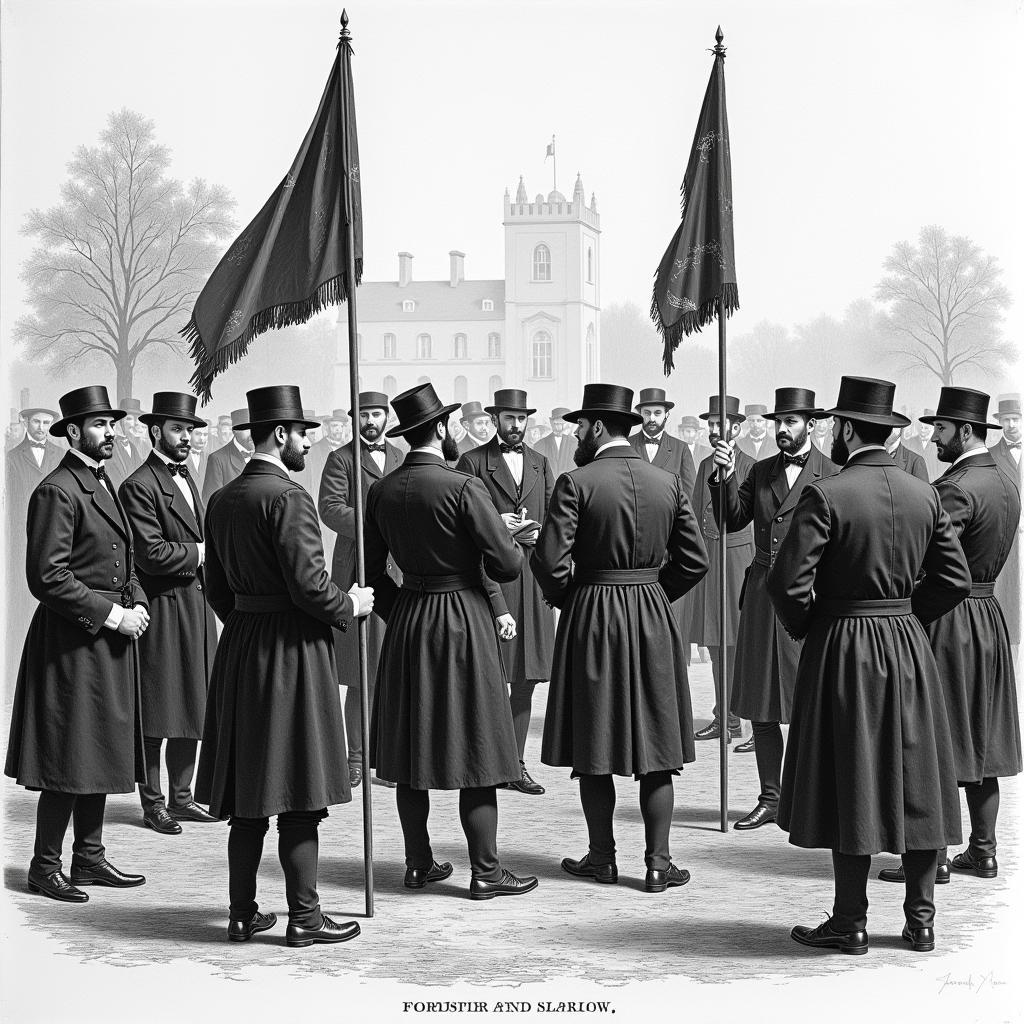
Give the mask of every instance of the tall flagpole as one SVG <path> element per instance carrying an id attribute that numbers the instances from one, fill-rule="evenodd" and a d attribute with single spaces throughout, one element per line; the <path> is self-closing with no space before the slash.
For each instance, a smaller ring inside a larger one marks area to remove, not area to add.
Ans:
<path id="1" fill-rule="evenodd" d="M 344 178 L 344 208 L 347 213 L 345 274 L 347 289 L 347 303 L 353 457 L 353 487 L 355 530 L 356 582 L 360 587 L 365 586 L 364 507 L 362 487 L 358 357 L 358 346 L 354 224 L 348 127 L 345 120 L 343 80 L 339 73 L 339 131 L 343 154 Z M 368 656 L 367 625 L 366 616 L 356 619 L 358 647 L 359 683 L 361 698 L 361 720 L 363 784 L 363 817 L 365 908 L 367 917 L 374 917 L 374 897 L 371 782 L 369 763 L 369 703 L 367 670 Z M 339 61 L 341 47 L 351 42 L 347 10 L 342 11 L 339 44 Z"/>

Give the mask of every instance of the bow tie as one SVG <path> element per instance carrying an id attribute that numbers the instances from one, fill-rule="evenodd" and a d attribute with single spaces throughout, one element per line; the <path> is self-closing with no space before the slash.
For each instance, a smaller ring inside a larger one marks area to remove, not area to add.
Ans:
<path id="1" fill-rule="evenodd" d="M 30 445 L 32 448 L 45 449 L 47 445 L 46 441 L 42 442 L 29 441 Z"/>
<path id="2" fill-rule="evenodd" d="M 168 464 L 167 468 L 173 478 L 173 476 L 177 475 L 187 479 L 189 475 L 187 467 L 185 464 Z"/>
<path id="3" fill-rule="evenodd" d="M 1013 443 L 1007 442 L 1007 448 L 1011 450 L 1021 450 L 1022 443 L 1018 441 Z"/>
<path id="4" fill-rule="evenodd" d="M 646 445 L 660 446 L 661 442 L 661 437 L 655 438 L 645 437 L 644 441 Z"/>
<path id="5" fill-rule="evenodd" d="M 502 454 L 506 454 L 513 453 L 522 455 L 524 451 L 524 447 L 522 443 L 510 445 L 500 442 L 499 445 L 499 449 Z"/>
<path id="6" fill-rule="evenodd" d="M 87 467 L 98 481 L 104 481 L 106 478 L 105 470 L 103 466 L 93 467 Z"/>
<path id="7" fill-rule="evenodd" d="M 784 461 L 786 467 L 793 466 L 803 467 L 806 463 L 809 456 L 809 452 L 799 455 L 792 456 L 786 453 L 783 453 Z"/>
<path id="8" fill-rule="evenodd" d="M 375 452 L 386 453 L 386 443 L 378 443 L 376 444 L 370 444 L 364 445 L 364 449 L 368 452 Z"/>

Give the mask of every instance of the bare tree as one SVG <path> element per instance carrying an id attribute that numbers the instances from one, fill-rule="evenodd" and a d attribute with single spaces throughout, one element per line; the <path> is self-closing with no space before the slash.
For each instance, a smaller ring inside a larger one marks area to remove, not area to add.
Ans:
<path id="1" fill-rule="evenodd" d="M 234 202 L 225 188 L 196 179 L 186 187 L 168 176 L 169 150 L 156 143 L 153 123 L 132 111 L 125 109 L 110 115 L 98 147 L 80 146 L 68 166 L 69 178 L 61 188 L 61 203 L 47 211 L 30 211 L 22 231 L 39 242 L 22 271 L 33 313 L 18 320 L 14 335 L 55 376 L 62 376 L 85 355 L 109 360 L 115 365 L 117 397 L 131 397 L 135 367 L 143 353 L 165 348 L 179 351 L 184 344 L 177 331 L 188 319 L 195 299 L 222 251 L 217 241 L 233 235 L 235 226 L 229 215 Z"/>
<path id="2" fill-rule="evenodd" d="M 1014 346 L 1001 337 L 1002 311 L 1011 304 L 1010 294 L 1000 280 L 1002 271 L 997 261 L 964 236 L 949 236 L 941 226 L 922 227 L 917 246 L 904 242 L 897 243 L 884 265 L 886 275 L 876 288 L 876 297 L 888 307 L 879 324 L 894 343 L 888 354 L 900 361 L 902 370 L 923 370 L 935 375 L 943 385 L 953 384 L 958 371 L 971 365 L 987 374 L 996 374 L 1014 358 Z"/>

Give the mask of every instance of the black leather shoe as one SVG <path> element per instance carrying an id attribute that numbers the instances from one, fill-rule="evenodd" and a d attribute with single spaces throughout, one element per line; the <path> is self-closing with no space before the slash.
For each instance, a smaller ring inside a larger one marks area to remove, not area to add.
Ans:
<path id="1" fill-rule="evenodd" d="M 595 865 L 589 862 L 589 853 L 578 860 L 565 857 L 561 862 L 562 869 L 573 876 L 591 878 L 598 882 L 605 884 L 615 884 L 618 880 L 618 871 L 615 863 Z"/>
<path id="2" fill-rule="evenodd" d="M 536 888 L 539 880 L 534 876 L 526 876 L 518 877 L 506 869 L 502 869 L 501 881 L 493 882 L 472 878 L 470 886 L 470 898 L 476 900 L 491 899 L 498 896 L 515 896 L 524 894 Z"/>
<path id="3" fill-rule="evenodd" d="M 750 830 L 758 828 L 764 825 L 776 822 L 776 810 L 760 803 L 749 814 L 735 822 L 733 826 L 734 830 Z"/>
<path id="4" fill-rule="evenodd" d="M 929 927 L 912 928 L 909 924 L 904 927 L 902 934 L 902 938 L 909 943 L 914 951 L 933 951 L 935 947 L 934 934 L 933 929 Z"/>
<path id="5" fill-rule="evenodd" d="M 883 869 L 879 872 L 878 877 L 881 881 L 903 884 L 905 883 L 905 875 L 902 865 L 894 869 Z M 947 859 L 944 863 L 938 864 L 936 869 L 935 884 L 949 884 L 950 880 L 950 871 L 949 862 Z"/>
<path id="6" fill-rule="evenodd" d="M 694 735 L 695 740 L 712 740 L 719 739 L 721 735 L 721 726 L 719 720 L 714 719 L 709 725 L 695 732 Z M 731 726 L 730 724 L 729 731 L 730 739 L 737 738 L 741 735 L 741 725 Z"/>
<path id="7" fill-rule="evenodd" d="M 254 934 L 271 928 L 278 922 L 275 914 L 263 914 L 257 911 L 250 920 L 231 920 L 228 925 L 227 934 L 229 940 L 239 942 L 248 941 Z"/>
<path id="8" fill-rule="evenodd" d="M 507 783 L 507 788 L 520 792 L 527 795 L 543 795 L 545 791 L 544 787 L 535 782 L 529 774 L 523 761 L 520 761 L 521 769 L 521 776 L 519 780 Z"/>
<path id="9" fill-rule="evenodd" d="M 830 918 L 814 929 L 804 926 L 797 926 L 792 929 L 791 936 L 797 942 L 814 948 L 833 949 L 852 955 L 861 955 L 867 953 L 869 946 L 868 933 L 862 930 L 845 933 L 833 931 Z"/>
<path id="10" fill-rule="evenodd" d="M 219 820 L 205 810 L 193 800 L 183 805 L 172 805 L 168 807 L 167 814 L 173 819 L 180 821 L 188 821 L 204 823 L 213 823 Z"/>
<path id="11" fill-rule="evenodd" d="M 143 818 L 144 825 L 160 834 L 167 835 L 179 835 L 182 831 L 181 826 L 169 814 L 164 806 L 159 806 L 150 811 L 144 813 Z"/>
<path id="12" fill-rule="evenodd" d="M 319 928 L 305 928 L 291 923 L 287 926 L 286 937 L 287 945 L 293 947 L 304 947 L 317 943 L 338 943 L 350 940 L 359 935 L 361 930 L 359 924 L 355 922 L 337 923 L 324 914 L 322 924 Z"/>
<path id="13" fill-rule="evenodd" d="M 453 866 L 449 861 L 439 865 L 435 860 L 429 868 L 408 868 L 405 873 L 404 886 L 410 889 L 419 889 L 424 888 L 426 884 L 447 879 L 453 872 Z"/>
<path id="14" fill-rule="evenodd" d="M 145 876 L 138 874 L 128 874 L 121 871 L 109 863 L 105 858 L 94 865 L 84 866 L 72 865 L 71 880 L 74 885 L 98 885 L 119 888 L 124 888 L 140 886 L 146 883 Z"/>
<path id="15" fill-rule="evenodd" d="M 389 780 L 382 779 L 375 775 L 371 779 L 371 784 L 393 789 L 397 788 L 396 783 Z"/>
<path id="16" fill-rule="evenodd" d="M 354 788 L 359 786 L 361 783 L 363 778 L 363 774 L 361 766 L 355 766 L 349 765 L 349 772 L 350 786 Z"/>
<path id="17" fill-rule="evenodd" d="M 998 867 L 995 856 L 976 858 L 968 849 L 952 858 L 949 866 L 954 870 L 975 873 L 978 877 L 988 879 L 997 877 Z"/>
<path id="18" fill-rule="evenodd" d="M 679 868 L 671 862 L 667 870 L 653 869 L 647 869 L 645 881 L 645 891 L 652 893 L 663 892 L 669 887 L 686 885 L 690 879 L 690 874 L 687 870 Z"/>
<path id="19" fill-rule="evenodd" d="M 72 885 L 67 878 L 60 870 L 45 876 L 33 873 L 30 869 L 28 876 L 28 891 L 38 893 L 55 900 L 71 903 L 86 903 L 89 899 L 89 895 Z"/>
<path id="20" fill-rule="evenodd" d="M 749 739 L 740 744 L 735 747 L 733 752 L 738 754 L 754 752 L 755 748 L 753 735 Z"/>

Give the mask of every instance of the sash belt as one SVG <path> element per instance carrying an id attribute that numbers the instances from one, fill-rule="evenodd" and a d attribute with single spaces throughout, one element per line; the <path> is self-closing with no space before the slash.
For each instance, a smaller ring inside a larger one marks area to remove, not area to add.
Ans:
<path id="1" fill-rule="evenodd" d="M 119 590 L 93 590 L 92 592 L 104 598 L 121 607 L 128 608 L 133 606 L 132 597 L 132 588 L 129 584 Z"/>
<path id="2" fill-rule="evenodd" d="M 752 564 L 758 565 L 767 569 L 771 569 L 772 565 L 772 559 L 771 554 L 756 548 Z"/>
<path id="3" fill-rule="evenodd" d="M 295 606 L 288 595 L 235 595 L 235 610 L 244 613 L 266 613 L 287 612 L 295 610 Z"/>
<path id="4" fill-rule="evenodd" d="M 403 574 L 402 589 L 423 593 L 447 593 L 474 588 L 482 586 L 482 576 L 480 572 L 475 572 L 446 575 L 420 576 L 407 572 Z"/>
<path id="5" fill-rule="evenodd" d="M 573 578 L 573 583 L 577 585 L 599 585 L 626 586 L 655 583 L 659 581 L 660 573 L 660 568 L 640 568 L 634 569 L 578 571 Z"/>
<path id="6" fill-rule="evenodd" d="M 902 599 L 863 600 L 825 599 L 815 602 L 813 609 L 816 613 L 835 618 L 852 617 L 869 617 L 876 618 L 904 616 L 912 614 L 912 603 L 910 598 Z"/>
<path id="7" fill-rule="evenodd" d="M 970 597 L 977 598 L 985 598 L 994 596 L 995 590 L 995 582 L 979 583 L 977 582 L 972 584 Z"/>

